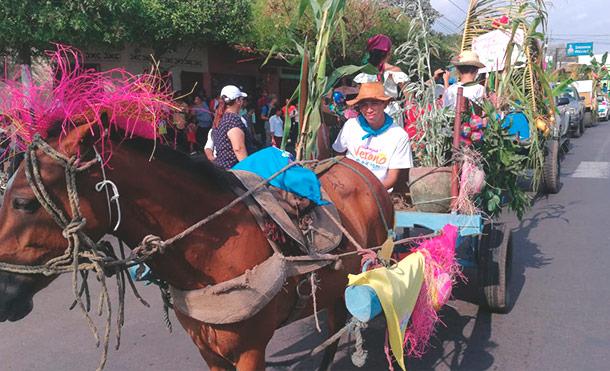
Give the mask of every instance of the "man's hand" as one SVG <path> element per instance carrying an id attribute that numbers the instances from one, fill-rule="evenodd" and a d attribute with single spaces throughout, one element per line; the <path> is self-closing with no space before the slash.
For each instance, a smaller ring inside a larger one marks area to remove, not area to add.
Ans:
<path id="1" fill-rule="evenodd" d="M 394 187 L 396 183 L 399 178 L 400 174 L 403 169 L 388 169 L 388 170 L 387 174 L 385 178 L 382 182 L 386 189 L 390 189 Z"/>

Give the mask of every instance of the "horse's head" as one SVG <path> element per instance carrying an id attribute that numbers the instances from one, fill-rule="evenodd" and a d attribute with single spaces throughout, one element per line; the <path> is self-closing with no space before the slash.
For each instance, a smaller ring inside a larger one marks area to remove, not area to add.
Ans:
<path id="1" fill-rule="evenodd" d="M 42 206 L 38 196 L 34 192 L 26 174 L 26 161 L 22 161 L 4 197 L 4 201 L 0 210 L 0 262 L 5 263 L 31 266 L 43 264 L 64 253 L 68 245 L 61 228 L 47 210 Z M 32 310 L 34 294 L 50 283 L 55 276 L 51 275 L 11 273 L 0 270 L 0 322 L 8 320 L 15 321 L 24 317 Z M 101 168 L 95 165 L 86 171 L 79 173 L 77 177 L 81 212 L 86 221 L 86 231 L 95 239 L 100 238 L 108 224 L 102 218 L 97 219 L 92 210 L 105 210 L 105 197 L 94 191 L 93 184 L 100 179 Z M 66 185 L 65 166 L 38 148 L 32 158 L 37 162 L 41 181 L 51 201 L 70 219 L 72 215 Z M 69 157 L 79 153 L 83 161 L 94 157 L 89 127 L 78 127 L 66 135 L 61 142 L 57 139 L 50 141 L 51 147 L 59 153 Z"/>

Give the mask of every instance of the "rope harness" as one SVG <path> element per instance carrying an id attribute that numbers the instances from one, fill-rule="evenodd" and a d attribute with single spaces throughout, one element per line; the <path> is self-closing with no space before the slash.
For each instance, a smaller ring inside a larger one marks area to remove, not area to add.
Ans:
<path id="1" fill-rule="evenodd" d="M 70 309 L 79 306 L 92 332 L 98 347 L 101 345 L 98 330 L 89 313 L 91 307 L 90 294 L 87 282 L 89 273 L 93 272 L 101 285 L 101 290 L 98 308 L 98 315 L 105 314 L 105 326 L 102 357 L 97 369 L 101 370 L 105 366 L 109 345 L 112 316 L 112 307 L 106 277 L 116 276 L 118 292 L 118 309 L 116 336 L 117 341 L 116 350 L 120 345 L 121 329 L 124 322 L 124 301 L 126 288 L 128 283 L 135 296 L 146 306 L 150 306 L 139 294 L 130 276 L 125 270 L 130 267 L 148 260 L 158 253 L 164 254 L 165 250 L 203 226 L 220 216 L 293 166 L 313 164 L 317 166 L 327 166 L 331 162 L 347 167 L 363 179 L 373 195 L 385 228 L 391 232 L 383 211 L 381 201 L 366 176 L 352 166 L 336 159 L 295 161 L 285 166 L 253 188 L 237 197 L 227 205 L 187 228 L 182 232 L 164 240 L 160 237 L 152 234 L 145 236 L 126 258 L 122 240 L 119 239 L 119 256 L 116 255 L 110 242 L 103 240 L 96 243 L 83 231 L 86 221 L 81 212 L 76 180 L 77 175 L 88 170 L 98 162 L 104 168 L 96 149 L 96 158 L 82 163 L 77 156 L 68 157 L 53 148 L 37 134 L 26 151 L 24 169 L 28 183 L 38 201 L 61 229 L 63 237 L 69 242 L 63 254 L 40 265 L 23 265 L 0 262 L 0 271 L 22 274 L 41 274 L 47 277 L 71 272 L 74 301 Z M 42 180 L 37 153 L 38 149 L 64 168 L 66 187 L 70 208 L 70 215 L 65 212 L 53 201 Z M 356 247 L 355 251 L 334 255 L 326 254 L 309 257 L 305 256 L 287 257 L 294 262 L 324 260 L 337 263 L 344 257 L 361 254 L 381 249 L 383 245 L 365 249 L 356 240 L 334 217 L 333 222 L 337 224 L 349 241 Z M 118 190 L 114 183 L 106 179 L 104 172 L 103 180 L 94 187 L 99 192 L 108 185 L 112 188 L 113 195 L 111 198 L 106 187 L 109 210 L 111 201 L 116 202 L 118 213 L 117 228 L 120 221 L 120 208 L 118 202 Z M 352 319 L 340 333 L 353 328 L 362 328 Z M 316 352 L 335 341 L 337 334 L 316 349 Z M 422 239 L 418 238 L 406 238 L 395 242 L 399 244 Z M 165 309 L 172 305 L 164 298 Z M 315 280 L 314 276 L 310 276 L 311 280 Z"/>

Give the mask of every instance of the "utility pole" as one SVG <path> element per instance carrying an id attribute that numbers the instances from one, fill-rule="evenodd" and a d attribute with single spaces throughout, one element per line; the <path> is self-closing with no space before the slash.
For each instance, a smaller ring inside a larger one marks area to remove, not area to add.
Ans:
<path id="1" fill-rule="evenodd" d="M 555 48 L 554 61 L 554 69 L 555 71 L 559 69 L 559 49 L 561 49 L 557 47 Z"/>

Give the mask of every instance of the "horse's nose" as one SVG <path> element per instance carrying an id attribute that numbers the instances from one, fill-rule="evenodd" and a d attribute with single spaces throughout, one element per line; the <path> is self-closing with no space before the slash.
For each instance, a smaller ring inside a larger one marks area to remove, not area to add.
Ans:
<path id="1" fill-rule="evenodd" d="M 0 322 L 8 321 L 16 321 L 21 319 L 27 315 L 33 309 L 33 303 L 32 299 L 33 295 L 31 288 L 32 277 L 24 275 L 8 273 L 9 272 L 0 272 Z"/>

